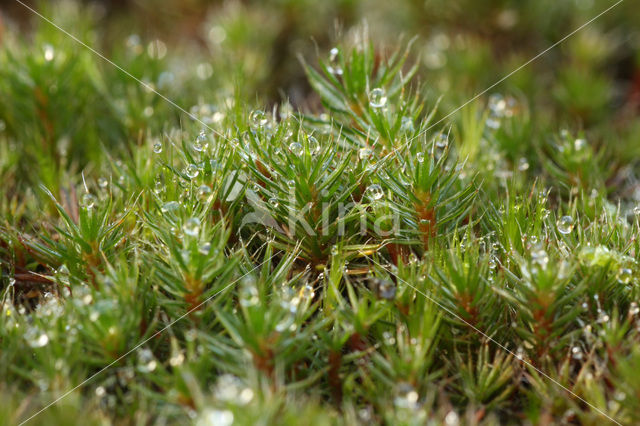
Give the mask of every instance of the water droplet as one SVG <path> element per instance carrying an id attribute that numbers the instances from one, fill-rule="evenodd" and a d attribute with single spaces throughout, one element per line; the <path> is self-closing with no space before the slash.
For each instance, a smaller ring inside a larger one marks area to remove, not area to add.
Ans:
<path id="1" fill-rule="evenodd" d="M 488 265 L 490 269 L 495 269 L 497 265 L 496 257 L 492 256 L 489 258 Z"/>
<path id="2" fill-rule="evenodd" d="M 581 348 L 577 346 L 573 346 L 571 350 L 572 354 L 572 357 L 577 360 L 578 360 L 582 359 L 583 355 Z"/>
<path id="3" fill-rule="evenodd" d="M 155 142 L 153 146 L 153 152 L 157 154 L 161 153 L 163 151 L 163 147 L 161 142 Z"/>
<path id="4" fill-rule="evenodd" d="M 305 285 L 300 289 L 299 294 L 300 298 L 305 299 L 312 299 L 315 294 L 313 287 L 309 285 Z"/>
<path id="5" fill-rule="evenodd" d="M 598 323 L 605 323 L 609 322 L 610 318 L 610 316 L 604 312 L 598 309 L 599 313 L 597 320 Z"/>
<path id="6" fill-rule="evenodd" d="M 586 140 L 582 138 L 577 138 L 579 139 L 575 139 L 574 144 L 574 150 L 577 151 L 584 149 L 587 144 L 587 142 Z"/>
<path id="7" fill-rule="evenodd" d="M 259 302 L 259 294 L 257 289 L 253 283 L 247 283 L 241 287 L 239 297 L 240 304 L 245 307 L 249 307 L 257 305 Z"/>
<path id="8" fill-rule="evenodd" d="M 269 204 L 275 208 L 277 208 L 279 206 L 279 202 L 278 202 L 277 198 L 274 197 L 269 199 Z"/>
<path id="9" fill-rule="evenodd" d="M 212 194 L 212 188 L 207 185 L 202 184 L 197 190 L 197 195 L 199 199 L 203 202 L 207 202 Z"/>
<path id="10" fill-rule="evenodd" d="M 88 193 L 86 193 L 82 196 L 80 206 L 88 210 L 94 208 L 97 201 L 96 197 L 92 194 Z"/>
<path id="11" fill-rule="evenodd" d="M 640 216 L 640 206 L 636 206 L 635 208 L 634 206 L 633 212 L 636 216 Z"/>
<path id="12" fill-rule="evenodd" d="M 339 249 L 337 245 L 333 245 L 331 248 L 331 255 L 333 256 L 337 256 L 339 253 Z"/>
<path id="13" fill-rule="evenodd" d="M 211 249 L 212 246 L 210 242 L 206 242 L 200 245 L 198 250 L 200 254 L 207 255 L 210 253 Z"/>
<path id="14" fill-rule="evenodd" d="M 288 180 L 287 183 L 288 187 L 291 188 L 295 188 L 296 184 L 295 186 L 295 181 L 293 180 Z"/>
<path id="15" fill-rule="evenodd" d="M 234 417 L 233 413 L 229 410 L 205 409 L 199 417 L 195 424 L 197 426 L 231 426 L 234 421 Z"/>
<path id="16" fill-rule="evenodd" d="M 373 184 L 366 189 L 365 193 L 367 196 L 371 201 L 375 201 L 379 200 L 384 196 L 384 192 L 380 185 L 376 184 Z"/>
<path id="17" fill-rule="evenodd" d="M 52 45 L 48 44 L 45 44 L 43 48 L 44 52 L 44 57 L 45 61 L 49 62 L 53 60 L 55 56 L 55 51 Z"/>
<path id="18" fill-rule="evenodd" d="M 339 49 L 337 47 L 333 47 L 330 51 L 330 56 L 329 60 L 332 62 L 336 61 L 338 58 L 339 53 Z"/>
<path id="19" fill-rule="evenodd" d="M 492 117 L 488 117 L 490 118 L 487 118 L 485 123 L 488 128 L 495 130 L 499 129 L 501 125 L 500 120 Z"/>
<path id="20" fill-rule="evenodd" d="M 435 147 L 439 149 L 439 150 L 443 150 L 447 148 L 449 144 L 449 138 L 447 134 L 443 133 L 439 133 L 435 138 L 434 143 L 435 141 Z"/>
<path id="21" fill-rule="evenodd" d="M 199 171 L 196 165 L 194 164 L 190 164 L 184 169 L 184 173 L 191 179 L 195 178 L 199 175 Z"/>
<path id="22" fill-rule="evenodd" d="M 159 174 L 155 177 L 154 182 L 154 191 L 157 195 L 158 194 L 162 193 L 165 189 L 165 181 L 164 176 L 163 174 Z"/>
<path id="23" fill-rule="evenodd" d="M 385 93 L 384 89 L 380 88 L 375 88 L 369 92 L 369 103 L 372 108 L 381 108 L 385 106 L 387 101 L 386 93 Z"/>
<path id="24" fill-rule="evenodd" d="M 299 156 L 301 156 L 302 155 L 304 150 L 302 144 L 301 144 L 298 142 L 293 142 L 289 145 L 289 149 L 294 155 Z"/>
<path id="25" fill-rule="evenodd" d="M 419 163 L 423 163 L 424 161 L 424 154 L 423 152 L 419 152 L 416 154 L 416 158 Z"/>
<path id="26" fill-rule="evenodd" d="M 147 47 L 147 53 L 151 59 L 162 59 L 167 53 L 167 46 L 162 40 L 156 39 L 150 42 Z"/>
<path id="27" fill-rule="evenodd" d="M 413 120 L 409 117 L 402 117 L 401 122 L 400 131 L 404 133 L 412 133 L 415 131 L 414 126 Z"/>
<path id="28" fill-rule="evenodd" d="M 332 74 L 339 76 L 343 74 L 343 70 L 339 63 L 339 50 L 336 46 L 330 50 L 329 62 L 329 66 L 327 66 L 327 71 Z"/>
<path id="29" fill-rule="evenodd" d="M 382 299 L 389 300 L 394 300 L 396 293 L 396 285 L 391 281 L 378 278 L 373 278 L 371 284 L 374 288 L 378 297 Z"/>
<path id="30" fill-rule="evenodd" d="M 205 131 L 201 131 L 197 137 L 193 145 L 194 150 L 198 151 L 199 152 L 205 151 L 208 147 L 208 140 L 207 135 Z"/>
<path id="31" fill-rule="evenodd" d="M 502 94 L 495 93 L 490 96 L 488 102 L 488 106 L 491 112 L 492 113 L 497 116 L 501 116 L 504 115 L 504 112 L 507 107 L 507 102 Z"/>
<path id="32" fill-rule="evenodd" d="M 106 178 L 102 177 L 98 178 L 98 186 L 103 189 L 107 188 L 109 182 Z"/>
<path id="33" fill-rule="evenodd" d="M 405 409 L 415 409 L 417 406 L 417 402 L 419 398 L 419 395 L 409 383 L 404 382 L 399 384 L 396 389 L 394 401 L 394 405 L 398 408 Z"/>
<path id="34" fill-rule="evenodd" d="M 570 216 L 563 216 L 557 220 L 556 224 L 558 231 L 562 234 L 566 235 L 572 232 L 572 231 L 574 227 L 574 221 L 572 217 Z"/>
<path id="35" fill-rule="evenodd" d="M 174 213 L 180 210 L 181 206 L 178 202 L 174 201 L 170 201 L 165 203 L 164 203 L 162 207 L 161 208 L 161 212 L 164 213 Z"/>
<path id="36" fill-rule="evenodd" d="M 529 164 L 526 158 L 523 157 L 519 159 L 518 166 L 518 170 L 522 172 L 523 172 L 529 169 Z"/>
<path id="37" fill-rule="evenodd" d="M 255 110 L 250 113 L 249 118 L 250 123 L 252 127 L 257 128 L 261 128 L 265 126 L 268 122 L 268 119 L 264 111 L 260 110 Z"/>
<path id="38" fill-rule="evenodd" d="M 106 391 L 104 387 L 102 386 L 98 386 L 95 390 L 95 392 L 96 396 L 101 397 L 103 397 L 106 393 Z"/>
<path id="39" fill-rule="evenodd" d="M 449 411 L 445 417 L 445 425 L 448 426 L 458 426 L 460 423 L 458 414 L 454 411 L 452 410 L 450 411 Z"/>
<path id="40" fill-rule="evenodd" d="M 366 147 L 364 147 L 359 149 L 358 156 L 360 160 L 365 160 L 371 157 L 373 152 L 370 148 Z"/>
<path id="41" fill-rule="evenodd" d="M 541 246 L 537 246 L 532 249 L 531 254 L 532 263 L 533 262 L 539 265 L 542 269 L 546 269 L 546 267 L 549 261 L 549 257 L 547 253 Z"/>
<path id="42" fill-rule="evenodd" d="M 631 281 L 633 277 L 633 272 L 631 269 L 627 268 L 620 268 L 617 273 L 616 278 L 619 283 L 624 284 L 629 284 Z"/>
<path id="43" fill-rule="evenodd" d="M 183 364 L 185 357 L 183 353 L 180 352 L 170 358 L 169 360 L 169 364 L 173 367 L 177 367 Z"/>
<path id="44" fill-rule="evenodd" d="M 629 310 L 629 314 L 632 315 L 637 315 L 639 312 L 640 314 L 640 307 L 637 302 L 631 302 Z"/>
<path id="45" fill-rule="evenodd" d="M 25 338 L 29 346 L 33 348 L 38 348 L 46 346 L 49 342 L 49 336 L 45 333 L 41 332 L 38 328 L 33 327 L 28 329 L 25 333 Z"/>
<path id="46" fill-rule="evenodd" d="M 154 358 L 153 354 L 150 350 L 145 348 L 138 351 L 138 361 L 139 365 L 138 370 L 144 373 L 148 373 L 155 370 L 157 366 L 157 362 Z"/>
<path id="47" fill-rule="evenodd" d="M 316 155 L 320 150 L 320 145 L 317 139 L 313 136 L 309 136 L 308 139 L 308 145 L 311 155 Z"/>
<path id="48" fill-rule="evenodd" d="M 200 231 L 200 221 L 199 219 L 195 217 L 190 217 L 183 225 L 183 230 L 185 234 L 193 237 L 197 237 L 199 235 Z"/>

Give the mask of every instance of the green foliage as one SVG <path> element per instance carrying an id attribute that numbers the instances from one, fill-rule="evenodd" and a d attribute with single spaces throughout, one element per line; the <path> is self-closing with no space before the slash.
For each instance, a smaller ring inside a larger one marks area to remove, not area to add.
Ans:
<path id="1" fill-rule="evenodd" d="M 0 46 L 0 311 L 0 418 L 9 425 L 23 421 L 60 396 L 64 398 L 32 420 L 45 424 L 92 423 L 301 424 L 401 424 L 598 423 L 610 417 L 623 424 L 637 423 L 640 361 L 638 151 L 635 77 L 618 75 L 632 53 L 618 33 L 604 31 L 608 16 L 574 38 L 455 113 L 451 111 L 564 35 L 557 29 L 575 18 L 578 27 L 605 4 L 551 1 L 493 2 L 395 2 L 363 1 L 295 2 L 271 1 L 206 5 L 209 15 L 167 4 L 199 42 L 187 43 L 167 29 L 164 41 L 156 33 L 122 36 L 131 16 L 103 16 L 99 9 L 66 2 L 43 8 L 42 12 L 186 110 L 180 110 L 42 21 L 23 36 L 12 30 Z M 164 28 L 156 5 L 143 0 L 128 8 Z M 614 12 L 624 30 L 631 32 L 637 11 L 626 4 Z M 328 30 L 335 13 L 341 13 L 348 25 L 329 45 Z M 319 58 L 299 38 L 314 34 Z M 398 28 L 421 35 L 407 42 L 398 39 Z M 351 27 L 361 16 L 370 18 L 369 26 Z"/>

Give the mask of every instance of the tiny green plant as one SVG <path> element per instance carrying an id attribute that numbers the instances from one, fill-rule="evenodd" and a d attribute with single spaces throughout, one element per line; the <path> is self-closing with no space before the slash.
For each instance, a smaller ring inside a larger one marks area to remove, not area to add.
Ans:
<path id="1" fill-rule="evenodd" d="M 94 46 L 106 34 L 104 46 L 123 68 L 190 112 L 186 115 L 54 29 L 39 22 L 26 38 L 12 33 L 0 46 L 0 333 L 0 420 L 7 423 L 86 424 L 173 423 L 218 424 L 553 424 L 638 423 L 640 382 L 635 373 L 640 365 L 640 220 L 635 90 L 621 115 L 612 113 L 617 79 L 596 66 L 621 53 L 609 34 L 595 28 L 566 47 L 559 77 L 527 71 L 455 112 L 475 89 L 489 86 L 488 74 L 530 52 L 517 50 L 507 59 L 489 52 L 497 35 L 483 27 L 542 45 L 554 30 L 540 27 L 541 36 L 520 33 L 514 19 L 529 27 L 548 14 L 556 22 L 585 14 L 590 5 L 554 6 L 547 0 L 487 11 L 466 0 L 455 1 L 474 21 L 458 20 L 468 32 L 446 35 L 452 18 L 435 10 L 419 14 L 413 2 L 398 2 L 417 33 L 424 24 L 409 15 L 437 17 L 444 29 L 406 41 L 358 26 L 337 37 L 332 46 L 318 37 L 319 59 L 300 46 L 303 60 L 286 63 L 276 54 L 291 34 L 305 33 L 299 23 L 330 18 L 316 5 L 225 3 L 201 23 L 205 40 L 192 50 L 142 34 L 123 35 L 97 25 L 100 11 L 70 3 L 48 9 L 63 28 L 77 18 L 79 38 Z M 289 79 L 304 82 L 304 99 L 274 97 L 274 85 Z M 327 4 L 351 10 L 351 2 L 331 1 Z M 262 38 L 250 28 L 265 26 Z"/>

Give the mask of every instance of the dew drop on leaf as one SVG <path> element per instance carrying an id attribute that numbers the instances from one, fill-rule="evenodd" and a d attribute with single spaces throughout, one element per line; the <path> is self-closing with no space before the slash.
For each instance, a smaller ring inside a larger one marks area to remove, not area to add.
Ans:
<path id="1" fill-rule="evenodd" d="M 519 159 L 518 166 L 518 170 L 522 172 L 523 172 L 529 169 L 529 164 L 526 158 L 523 157 Z"/>
<path id="2" fill-rule="evenodd" d="M 381 108 L 385 106 L 387 102 L 387 98 L 384 89 L 380 88 L 375 88 L 370 91 L 369 96 L 369 103 L 372 108 Z"/>
<path id="3" fill-rule="evenodd" d="M 197 192 L 198 198 L 203 202 L 209 201 L 208 200 L 212 193 L 212 189 L 207 185 L 202 184 L 199 188 L 198 186 Z"/>
<path id="4" fill-rule="evenodd" d="M 195 178 L 199 175 L 199 171 L 196 165 L 194 164 L 190 164 L 185 168 L 184 172 L 190 179 L 194 179 Z"/>
<path id="5" fill-rule="evenodd" d="M 549 261 L 549 257 L 547 252 L 540 246 L 533 248 L 531 252 L 531 258 L 533 262 L 539 265 L 542 269 L 546 269 L 546 267 Z"/>
<path id="6" fill-rule="evenodd" d="M 329 59 L 331 62 L 335 62 L 338 58 L 339 53 L 339 49 L 337 47 L 333 47 L 330 51 L 330 55 Z"/>
<path id="7" fill-rule="evenodd" d="M 89 193 L 85 193 L 81 198 L 81 207 L 88 210 L 94 208 L 97 200 L 95 196 L 94 195 Z"/>
<path id="8" fill-rule="evenodd" d="M 620 268 L 617 273 L 616 278 L 619 283 L 624 284 L 629 284 L 631 281 L 633 277 L 633 271 L 629 268 Z"/>
<path id="9" fill-rule="evenodd" d="M 501 124 L 499 120 L 495 118 L 491 117 L 488 117 L 485 123 L 488 128 L 495 130 L 500 128 Z"/>
<path id="10" fill-rule="evenodd" d="M 572 217 L 570 216 L 565 215 L 560 218 L 556 221 L 556 225 L 558 230 L 561 234 L 567 235 L 567 234 L 571 233 L 574 227 L 574 221 Z"/>
<path id="11" fill-rule="evenodd" d="M 200 254 L 207 255 L 210 253 L 211 249 L 212 246 L 210 242 L 206 242 L 200 245 L 198 250 Z"/>
<path id="12" fill-rule="evenodd" d="M 190 217 L 183 225 L 183 230 L 185 234 L 193 237 L 197 237 L 199 235 L 200 229 L 200 221 L 199 219 L 195 217 Z"/>
<path id="13" fill-rule="evenodd" d="M 577 360 L 583 359 L 582 358 L 583 356 L 582 351 L 579 346 L 575 346 L 571 348 L 572 356 L 572 357 Z"/>
<path id="14" fill-rule="evenodd" d="M 307 300 L 312 298 L 315 294 L 313 287 L 307 284 L 300 289 L 299 295 L 302 299 L 306 299 Z"/>
<path id="15" fill-rule="evenodd" d="M 289 149 L 293 154 L 297 156 L 301 156 L 304 150 L 302 144 L 301 144 L 298 142 L 294 142 L 289 145 Z"/>
<path id="16" fill-rule="evenodd" d="M 182 365 L 184 361 L 185 358 L 183 353 L 180 352 L 173 356 L 169 359 L 169 363 L 172 367 L 176 367 Z"/>
<path id="17" fill-rule="evenodd" d="M 264 111 L 260 110 L 255 110 L 250 113 L 249 118 L 250 123 L 253 128 L 261 128 L 265 126 L 267 124 L 268 120 L 266 115 Z"/>
<path id="18" fill-rule="evenodd" d="M 43 48 L 44 52 L 44 57 L 45 61 L 50 62 L 54 59 L 55 55 L 55 51 L 52 45 L 48 44 L 45 44 Z"/>
<path id="19" fill-rule="evenodd" d="M 336 46 L 330 50 L 329 61 L 329 66 L 327 67 L 327 71 L 332 74 L 340 76 L 344 73 L 339 63 L 339 50 Z"/>
<path id="20" fill-rule="evenodd" d="M 380 185 L 376 184 L 374 184 L 369 186 L 365 192 L 368 198 L 372 201 L 376 201 L 381 199 L 384 195 L 383 189 L 382 189 Z"/>
<path id="21" fill-rule="evenodd" d="M 200 416 L 196 422 L 196 425 L 207 425 L 226 426 L 230 426 L 233 424 L 234 418 L 233 412 L 229 410 L 207 409 L 206 408 Z"/>
<path id="22" fill-rule="evenodd" d="M 367 147 L 364 147 L 359 149 L 358 156 L 360 160 L 365 160 L 371 157 L 372 153 L 372 151 L 371 149 Z"/>
<path id="23" fill-rule="evenodd" d="M 585 148 L 586 144 L 587 146 L 587 142 L 586 140 L 582 138 L 577 138 L 579 139 L 575 139 L 574 144 L 574 150 L 576 151 L 580 151 Z"/>
<path id="24" fill-rule="evenodd" d="M 199 152 L 205 151 L 208 147 L 207 134 L 203 131 L 201 131 L 197 137 L 193 145 L 194 150 L 198 151 Z"/>
<path id="25" fill-rule="evenodd" d="M 411 384 L 404 382 L 399 384 L 396 389 L 394 400 L 394 404 L 397 408 L 404 409 L 412 409 L 416 407 L 418 402 L 419 396 Z"/>
<path id="26" fill-rule="evenodd" d="M 320 150 L 320 145 L 317 139 L 313 136 L 309 136 L 308 139 L 308 144 L 311 155 L 316 155 Z"/>
<path id="27" fill-rule="evenodd" d="M 162 213 L 170 213 L 168 212 L 174 213 L 178 211 L 181 207 L 179 203 L 175 201 L 168 201 L 170 202 L 166 202 L 161 208 Z"/>
<path id="28" fill-rule="evenodd" d="M 138 351 L 138 362 L 139 366 L 138 367 L 139 371 L 144 372 L 142 373 L 147 373 L 151 372 L 155 370 L 157 366 L 157 362 L 154 358 L 153 353 L 148 349 L 142 349 Z"/>
<path id="29" fill-rule="evenodd" d="M 240 290 L 239 300 L 241 305 L 245 307 L 249 307 L 257 305 L 259 301 L 259 297 L 257 288 L 253 284 L 248 284 L 242 286 Z"/>
<path id="30" fill-rule="evenodd" d="M 449 144 L 449 136 L 445 133 L 440 133 L 436 136 L 435 141 L 435 145 L 437 149 L 443 150 L 447 148 Z"/>
<path id="31" fill-rule="evenodd" d="M 35 348 L 40 348 L 46 346 L 49 342 L 49 336 L 36 327 L 32 327 L 27 330 L 24 335 L 27 342 L 30 347 Z"/>
<path id="32" fill-rule="evenodd" d="M 497 265 L 496 257 L 492 256 L 489 258 L 488 265 L 490 269 L 495 269 Z"/>
<path id="33" fill-rule="evenodd" d="M 401 122 L 400 131 L 404 133 L 413 133 L 415 129 L 414 130 L 414 125 L 413 120 L 409 117 L 402 117 Z"/>

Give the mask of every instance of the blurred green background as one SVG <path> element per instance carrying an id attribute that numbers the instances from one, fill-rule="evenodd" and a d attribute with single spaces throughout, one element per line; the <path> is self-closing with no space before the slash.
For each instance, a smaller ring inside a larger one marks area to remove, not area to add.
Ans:
<path id="1" fill-rule="evenodd" d="M 299 59 L 315 64 L 318 56 L 325 58 L 333 45 L 354 39 L 365 25 L 381 56 L 415 36 L 412 53 L 421 66 L 417 76 L 430 103 L 440 102 L 438 114 L 441 118 L 475 94 L 488 87 L 615 3 L 607 0 L 525 0 L 511 1 L 435 0 L 417 1 L 343 0 L 187 1 L 122 0 L 82 2 L 27 2 L 31 6 L 179 104 L 186 109 L 213 117 L 219 104 L 239 99 L 244 108 L 272 106 L 288 99 L 294 107 L 313 112 L 320 104 L 307 82 Z M 4 154 L 28 160 L 1 172 L 12 175 L 17 185 L 37 179 L 54 188 L 61 172 L 82 170 L 88 163 L 99 167 L 106 145 L 116 154 L 188 117 L 73 41 L 15 1 L 2 2 L 0 20 L 0 128 L 8 142 L 16 146 Z M 640 10 L 635 2 L 627 0 L 487 93 L 499 93 L 516 98 L 523 117 L 517 133 L 502 147 L 512 159 L 531 153 L 535 138 L 566 127 L 576 132 L 585 130 L 595 147 L 604 145 L 618 161 L 633 162 L 640 152 L 640 122 L 638 118 L 640 95 Z M 453 124 L 463 118 L 460 112 L 447 119 Z M 34 49 L 43 53 L 34 57 Z"/>

